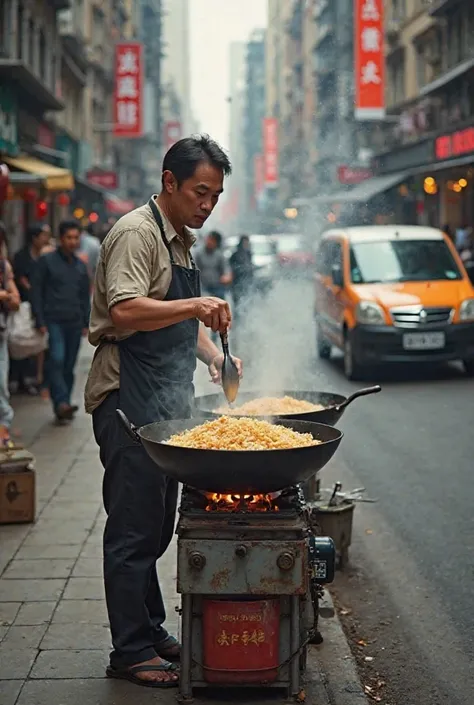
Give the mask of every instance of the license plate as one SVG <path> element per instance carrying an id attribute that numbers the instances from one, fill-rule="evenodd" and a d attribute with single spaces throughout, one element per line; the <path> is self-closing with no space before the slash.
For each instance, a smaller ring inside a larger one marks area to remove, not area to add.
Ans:
<path id="1" fill-rule="evenodd" d="M 445 334 L 442 332 L 436 332 L 432 333 L 417 333 L 405 334 L 403 337 L 403 346 L 405 350 L 438 350 L 445 347 Z"/>

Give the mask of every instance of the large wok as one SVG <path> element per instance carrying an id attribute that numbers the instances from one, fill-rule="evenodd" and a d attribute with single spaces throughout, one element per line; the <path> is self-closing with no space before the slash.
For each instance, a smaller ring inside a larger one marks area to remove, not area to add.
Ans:
<path id="1" fill-rule="evenodd" d="M 380 392 L 382 387 L 378 385 L 358 390 L 348 397 L 331 393 L 314 391 L 286 391 L 274 394 L 259 392 L 239 392 L 236 402 L 236 406 L 264 396 L 274 396 L 278 397 L 289 396 L 298 400 L 304 400 L 314 404 L 322 404 L 325 408 L 318 411 L 302 412 L 291 414 L 272 415 L 273 418 L 313 422 L 330 425 L 336 425 L 346 409 L 353 401 L 360 397 Z M 215 394 L 197 397 L 195 401 L 195 415 L 205 418 L 214 418 L 222 416 L 222 412 L 216 412 L 215 410 L 227 404 L 225 397 L 221 394 Z"/>
<path id="2" fill-rule="evenodd" d="M 253 451 L 228 451 L 195 449 L 172 446 L 164 442 L 174 434 L 193 428 L 203 422 L 196 419 L 157 422 L 138 428 L 132 425 L 121 410 L 116 411 L 127 433 L 137 442 L 141 442 L 149 455 L 164 473 L 183 483 L 199 490 L 229 494 L 250 494 L 275 492 L 306 481 L 327 464 L 337 449 L 343 436 L 339 430 L 327 425 L 299 421 L 279 420 L 275 423 L 303 433 L 309 433 L 323 443 L 317 445 L 292 449 Z"/>

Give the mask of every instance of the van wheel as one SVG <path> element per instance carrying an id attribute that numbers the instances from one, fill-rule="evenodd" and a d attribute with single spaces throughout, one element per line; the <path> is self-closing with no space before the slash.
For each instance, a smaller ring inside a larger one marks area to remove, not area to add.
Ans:
<path id="1" fill-rule="evenodd" d="M 474 359 L 470 359 L 468 360 L 463 360 L 463 365 L 465 372 L 468 377 L 474 377 Z"/>
<path id="2" fill-rule="evenodd" d="M 350 381 L 358 381 L 363 379 L 363 369 L 356 359 L 354 353 L 350 334 L 346 330 L 344 340 L 344 371 L 346 378 Z"/>
<path id="3" fill-rule="evenodd" d="M 318 357 L 321 359 L 326 360 L 330 359 L 332 347 L 330 343 L 326 340 L 324 338 L 322 334 L 320 326 L 317 326 L 317 337 L 316 341 L 317 351 Z"/>

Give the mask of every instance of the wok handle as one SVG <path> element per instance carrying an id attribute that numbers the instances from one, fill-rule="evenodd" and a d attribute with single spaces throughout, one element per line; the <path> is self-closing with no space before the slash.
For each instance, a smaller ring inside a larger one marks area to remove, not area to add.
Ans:
<path id="1" fill-rule="evenodd" d="M 376 385 L 371 387 L 361 389 L 355 392 L 351 395 L 343 402 L 337 407 L 336 407 L 338 411 L 344 409 L 348 406 L 355 400 L 360 397 L 377 393 L 379 393 L 382 389 L 380 385 Z"/>
<path id="2" fill-rule="evenodd" d="M 137 432 L 137 427 L 132 424 L 127 417 L 123 411 L 119 409 L 116 409 L 117 416 L 123 428 L 128 435 L 132 440 L 136 442 L 140 442 L 140 438 Z"/>

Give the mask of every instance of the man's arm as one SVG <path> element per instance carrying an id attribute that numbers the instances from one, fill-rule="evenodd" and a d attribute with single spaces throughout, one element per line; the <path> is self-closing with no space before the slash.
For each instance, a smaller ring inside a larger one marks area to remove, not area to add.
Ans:
<path id="1" fill-rule="evenodd" d="M 200 361 L 209 366 L 220 353 L 219 350 L 209 336 L 204 326 L 202 324 L 199 326 L 197 346 L 197 356 Z"/>
<path id="2" fill-rule="evenodd" d="M 158 330 L 189 319 L 197 318 L 216 330 L 226 330 L 230 320 L 230 310 L 226 302 L 211 297 L 186 299 L 173 301 L 159 301 L 148 296 L 152 276 L 157 270 L 163 269 L 163 265 L 154 261 L 152 248 L 145 235 L 136 230 L 129 230 L 118 234 L 104 252 L 106 272 L 106 287 L 111 320 L 116 327 L 123 330 L 146 331 Z"/>
<path id="3" fill-rule="evenodd" d="M 47 269 L 46 264 L 46 257 L 42 256 L 38 261 L 34 273 L 32 281 L 31 298 L 30 296 L 32 310 L 36 323 L 36 328 L 41 328 L 45 327 L 44 310 L 44 285 L 45 285 Z"/>
<path id="4" fill-rule="evenodd" d="M 2 295 L 1 299 L 2 301 L 10 311 L 18 311 L 20 304 L 20 296 L 14 280 L 12 268 L 9 262 L 5 260 L 4 264 L 5 280 L 5 285 L 4 289 L 1 293 Z"/>

